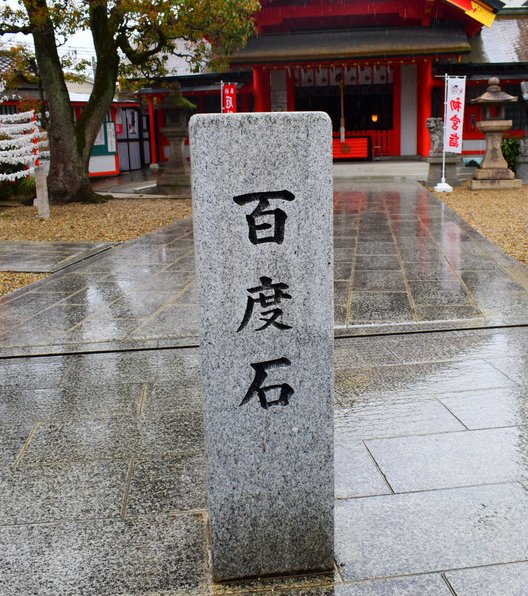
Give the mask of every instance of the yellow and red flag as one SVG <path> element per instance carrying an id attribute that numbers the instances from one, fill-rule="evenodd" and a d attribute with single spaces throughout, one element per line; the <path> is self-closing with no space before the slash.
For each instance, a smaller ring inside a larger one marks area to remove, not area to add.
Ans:
<path id="1" fill-rule="evenodd" d="M 491 27 L 495 19 L 496 15 L 492 8 L 484 2 L 479 0 L 445 0 L 461 9 L 469 16 L 488 27 Z"/>

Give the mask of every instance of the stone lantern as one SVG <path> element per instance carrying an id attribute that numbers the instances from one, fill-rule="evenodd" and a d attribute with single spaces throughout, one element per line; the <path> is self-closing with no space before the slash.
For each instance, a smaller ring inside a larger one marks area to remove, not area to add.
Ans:
<path id="1" fill-rule="evenodd" d="M 167 96 L 158 104 L 157 109 L 161 109 L 165 112 L 166 125 L 159 130 L 169 140 L 171 153 L 169 160 L 163 165 L 161 173 L 157 180 L 156 191 L 160 194 L 190 194 L 190 170 L 184 156 L 184 144 L 188 134 L 188 123 L 191 116 L 196 110 L 196 105 L 184 98 L 179 86 L 172 89 L 171 94 Z"/>
<path id="2" fill-rule="evenodd" d="M 488 82 L 488 87 L 485 93 L 470 102 L 480 104 L 484 107 L 484 117 L 477 125 L 478 129 L 486 134 L 486 151 L 484 159 L 480 167 L 474 174 L 473 178 L 470 182 L 470 188 L 475 190 L 484 189 L 518 188 L 522 185 L 522 181 L 515 178 L 514 172 L 509 169 L 506 161 L 503 156 L 501 148 L 501 141 L 504 133 L 512 127 L 512 120 L 507 120 L 505 116 L 505 108 L 506 104 L 517 102 L 518 98 L 510 95 L 501 90 L 498 77 L 491 77 Z"/>

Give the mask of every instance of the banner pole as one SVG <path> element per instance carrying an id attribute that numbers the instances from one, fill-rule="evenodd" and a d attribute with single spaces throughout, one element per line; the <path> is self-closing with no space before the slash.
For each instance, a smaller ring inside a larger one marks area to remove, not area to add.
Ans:
<path id="1" fill-rule="evenodd" d="M 445 72 L 444 93 L 444 122 L 443 139 L 442 162 L 442 169 L 441 182 L 434 187 L 435 192 L 452 192 L 452 187 L 446 183 L 445 174 L 446 146 L 447 118 L 447 108 L 448 86 L 448 76 Z"/>
<path id="2" fill-rule="evenodd" d="M 446 72 L 445 76 L 444 89 L 444 118 L 443 141 L 443 148 L 442 171 L 442 175 L 441 180 L 442 184 L 445 184 L 445 170 L 446 148 L 446 142 L 447 120 L 447 96 L 448 76 Z"/>

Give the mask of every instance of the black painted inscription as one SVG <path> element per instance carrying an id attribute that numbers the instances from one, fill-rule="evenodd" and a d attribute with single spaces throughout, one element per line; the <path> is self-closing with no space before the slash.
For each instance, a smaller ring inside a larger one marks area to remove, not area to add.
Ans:
<path id="1" fill-rule="evenodd" d="M 289 404 L 289 399 L 294 393 L 292 387 L 287 383 L 262 386 L 268 375 L 266 371 L 270 369 L 285 367 L 291 367 L 291 361 L 284 357 L 278 359 L 256 363 L 251 363 L 251 367 L 255 370 L 255 377 L 240 405 L 241 406 L 249 402 L 256 393 L 258 397 L 262 408 L 267 409 L 273 406 L 285 406 Z M 276 397 L 276 399 L 269 399 L 270 395 Z"/>
<path id="2" fill-rule="evenodd" d="M 283 310 L 278 306 L 284 300 L 291 299 L 291 295 L 285 292 L 290 287 L 284 283 L 273 283 L 271 278 L 263 276 L 259 278 L 262 285 L 256 287 L 247 289 L 248 294 L 256 294 L 256 296 L 248 296 L 247 300 L 247 304 L 243 319 L 237 331 L 240 332 L 247 326 L 253 314 L 256 304 L 261 310 L 259 319 L 264 323 L 254 331 L 263 331 L 271 325 L 281 330 L 291 329 L 292 327 L 282 322 Z"/>
<path id="3" fill-rule="evenodd" d="M 281 244 L 284 240 L 285 226 L 287 215 L 281 208 L 269 209 L 271 200 L 278 200 L 293 201 L 295 197 L 290 191 L 283 190 L 277 191 L 250 193 L 239 195 L 234 197 L 234 202 L 241 206 L 248 204 L 252 202 L 257 202 L 255 209 L 248 215 L 246 215 L 249 231 L 248 236 L 251 243 L 255 245 L 263 243 L 274 243 Z"/>

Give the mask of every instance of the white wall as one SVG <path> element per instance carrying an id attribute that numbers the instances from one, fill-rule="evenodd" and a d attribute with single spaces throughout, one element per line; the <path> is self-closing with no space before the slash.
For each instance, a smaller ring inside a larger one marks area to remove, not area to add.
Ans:
<path id="1" fill-rule="evenodd" d="M 271 104 L 271 111 L 275 112 L 280 111 L 287 111 L 287 74 L 285 70 L 278 70 L 274 71 L 271 71 L 270 76 Z"/>
<path id="2" fill-rule="evenodd" d="M 116 172 L 116 163 L 115 154 L 111 154 L 112 155 L 92 156 L 90 157 L 89 166 L 89 173 L 92 174 L 106 172 Z"/>
<path id="3" fill-rule="evenodd" d="M 400 148 L 402 156 L 408 155 L 413 156 L 417 155 L 417 69 L 416 65 L 411 64 L 409 65 L 402 65 L 401 70 L 401 143 Z"/>

